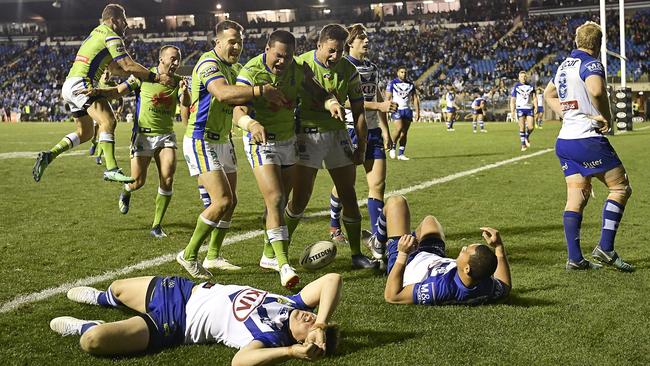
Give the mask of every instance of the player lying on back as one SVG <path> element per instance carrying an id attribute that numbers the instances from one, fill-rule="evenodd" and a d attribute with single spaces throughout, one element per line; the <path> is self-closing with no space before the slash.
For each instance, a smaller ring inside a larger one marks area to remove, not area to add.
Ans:
<path id="1" fill-rule="evenodd" d="M 455 304 L 476 305 L 497 301 L 507 297 L 511 289 L 511 274 L 504 247 L 498 230 L 487 227 L 481 228 L 483 237 L 488 245 L 482 244 L 473 244 L 463 247 L 456 259 L 446 257 L 443 228 L 434 216 L 426 216 L 412 233 L 410 226 L 410 211 L 406 199 L 402 196 L 393 196 L 387 200 L 384 211 L 379 220 L 379 234 L 371 240 L 381 243 L 387 243 L 387 269 L 388 277 L 383 298 L 389 303 L 430 305 L 434 306 Z"/>
<path id="2" fill-rule="evenodd" d="M 158 351 L 183 344 L 222 343 L 227 346 L 239 349 L 232 361 L 232 365 L 265 365 L 278 363 L 290 359 L 314 360 L 335 352 L 338 342 L 338 326 L 329 322 L 340 300 L 342 282 L 340 274 L 329 273 L 308 284 L 296 295 L 282 296 L 246 286 L 217 284 L 209 282 L 196 283 L 181 277 L 155 277 L 151 276 L 116 280 L 104 292 L 90 287 L 77 287 L 69 290 L 67 296 L 71 301 L 110 308 L 127 308 L 140 313 L 128 319 L 109 323 L 97 320 L 84 320 L 66 316 L 54 318 L 50 323 L 51 329 L 63 336 L 80 335 L 80 346 L 84 351 L 97 356 L 119 356 Z M 318 306 L 318 314 L 312 311 Z"/>

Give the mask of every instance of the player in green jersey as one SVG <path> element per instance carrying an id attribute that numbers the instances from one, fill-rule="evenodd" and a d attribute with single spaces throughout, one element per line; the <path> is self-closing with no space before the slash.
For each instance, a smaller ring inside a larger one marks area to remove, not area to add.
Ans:
<path id="1" fill-rule="evenodd" d="M 104 70 L 108 67 L 113 75 L 122 76 L 134 75 L 141 79 L 172 86 L 176 83 L 170 75 L 155 74 L 133 60 L 126 51 L 122 38 L 127 25 L 124 8 L 117 4 L 109 4 L 103 9 L 101 24 L 85 39 L 76 55 L 73 65 L 62 87 L 62 97 L 70 108 L 76 124 L 76 131 L 67 135 L 50 150 L 39 153 L 32 172 L 35 181 L 39 182 L 45 170 L 58 155 L 92 138 L 94 132 L 93 119 L 99 123 L 99 143 L 105 155 L 106 170 L 103 175 L 105 180 L 124 182 L 132 182 L 134 178 L 124 175 L 117 165 L 114 153 L 114 132 L 116 125 L 116 117 L 106 98 L 86 96 L 77 92 L 97 84 Z"/>
<path id="2" fill-rule="evenodd" d="M 319 102 L 306 92 L 301 93 L 301 101 L 298 117 L 300 125 L 297 136 L 299 151 L 299 160 L 294 177 L 293 194 L 286 210 L 289 233 L 293 233 L 310 199 L 318 170 L 323 167 L 327 169 L 337 190 L 343 209 L 343 221 L 348 237 L 352 254 L 352 268 L 376 268 L 378 262 L 372 260 L 362 254 L 360 249 L 361 219 L 355 188 L 355 164 L 362 164 L 365 159 L 368 132 L 364 112 L 364 97 L 362 92 L 359 74 L 355 66 L 343 56 L 344 47 L 349 34 L 345 28 L 337 24 L 328 24 L 320 31 L 317 48 L 298 57 L 301 61 L 312 69 L 317 81 L 336 98 L 327 102 L 341 104 L 349 100 L 353 124 L 357 139 L 356 149 L 353 148 L 345 123 L 333 118 L 330 114 L 320 109 Z"/>
<path id="3" fill-rule="evenodd" d="M 260 262 L 261 267 L 279 271 L 282 286 L 291 288 L 299 282 L 299 278 L 289 264 L 288 255 L 289 235 L 283 214 L 291 187 L 295 165 L 298 159 L 295 131 L 294 110 L 297 106 L 299 90 L 302 86 L 313 95 L 321 95 L 321 107 L 328 93 L 314 81 L 311 69 L 303 67 L 293 59 L 296 45 L 295 38 L 289 31 L 277 30 L 270 35 L 264 52 L 250 60 L 242 69 L 237 78 L 237 85 L 246 85 L 252 87 L 269 83 L 277 87 L 290 102 L 286 105 L 280 106 L 258 99 L 246 105 L 236 107 L 233 113 L 233 119 L 246 132 L 243 137 L 245 153 L 254 173 L 258 187 L 264 198 L 266 207 L 265 227 L 266 232 L 264 253 Z M 332 104 L 332 113 L 338 113 L 338 108 Z"/>
<path id="4" fill-rule="evenodd" d="M 131 173 L 135 181 L 125 184 L 119 198 L 119 211 L 124 214 L 128 213 L 130 203 L 131 193 L 145 185 L 148 167 L 154 157 L 159 175 L 159 185 L 154 219 L 151 231 L 151 235 L 157 238 L 163 238 L 167 236 L 162 229 L 161 223 L 171 199 L 173 190 L 173 178 L 176 168 L 176 136 L 173 130 L 173 123 L 178 102 L 185 106 L 189 106 L 191 101 L 185 81 L 175 73 L 181 61 L 181 50 L 174 46 L 167 45 L 160 48 L 158 66 L 151 68 L 151 72 L 173 75 L 177 82 L 177 87 L 168 87 L 159 83 L 144 82 L 134 77 L 130 77 L 127 81 L 116 87 L 101 89 L 89 89 L 84 93 L 89 96 L 98 95 L 110 98 L 118 98 L 133 91 L 136 95 L 136 108 L 131 145 Z"/>
<path id="5" fill-rule="evenodd" d="M 186 248 L 177 255 L 177 261 L 195 278 L 208 278 L 212 276 L 208 269 L 218 269 L 233 270 L 238 269 L 220 256 L 220 249 L 226 233 L 230 226 L 230 222 L 236 203 L 236 188 L 237 180 L 236 159 L 230 135 L 233 105 L 245 104 L 254 98 L 262 96 L 274 104 L 283 105 L 288 103 L 280 91 L 269 84 L 257 87 L 241 86 L 234 85 L 241 66 L 238 62 L 242 49 L 242 36 L 243 28 L 237 22 L 226 20 L 217 24 L 215 47 L 201 56 L 193 70 L 191 90 L 192 100 L 188 124 L 183 142 L 183 151 L 191 176 L 198 176 L 199 190 L 204 202 L 205 210 L 199 215 L 194 232 Z M 200 246 L 211 234 L 207 256 L 201 265 L 197 258 Z"/>

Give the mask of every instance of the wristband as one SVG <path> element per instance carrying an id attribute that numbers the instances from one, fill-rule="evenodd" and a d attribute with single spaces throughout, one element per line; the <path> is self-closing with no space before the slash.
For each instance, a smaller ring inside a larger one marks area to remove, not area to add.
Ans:
<path id="1" fill-rule="evenodd" d="M 156 78 L 156 74 L 155 73 L 150 71 L 148 75 L 147 80 L 148 81 L 152 83 L 154 83 Z"/>
<path id="2" fill-rule="evenodd" d="M 263 96 L 264 94 L 264 92 L 263 85 L 260 85 L 258 86 L 259 90 L 259 96 Z"/>
<path id="3" fill-rule="evenodd" d="M 248 129 L 252 121 L 255 121 L 248 115 L 244 115 L 238 119 L 237 124 L 239 127 L 246 131 L 249 131 L 249 129 Z"/>

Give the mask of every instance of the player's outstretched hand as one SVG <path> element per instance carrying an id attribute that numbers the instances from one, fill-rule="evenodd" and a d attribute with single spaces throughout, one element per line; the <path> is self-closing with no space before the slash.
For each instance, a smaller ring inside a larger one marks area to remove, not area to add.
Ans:
<path id="1" fill-rule="evenodd" d="M 332 117 L 344 122 L 345 120 L 345 110 L 343 106 L 339 103 L 337 102 L 333 102 L 329 104 L 329 110 L 330 112 Z"/>
<path id="2" fill-rule="evenodd" d="M 158 82 L 159 83 L 166 86 L 171 87 L 172 87 L 176 86 L 176 82 L 173 76 L 168 74 L 158 74 L 159 79 Z"/>
<path id="3" fill-rule="evenodd" d="M 254 121 L 251 121 L 248 128 L 251 135 L 251 139 L 257 144 L 266 144 L 267 140 L 267 137 L 266 132 L 264 126 L 260 123 L 256 121 L 252 120 Z"/>
<path id="4" fill-rule="evenodd" d="M 409 234 L 405 234 L 400 237 L 400 238 L 398 242 L 398 250 L 399 252 L 410 253 L 416 249 L 418 245 L 418 242 L 414 235 Z"/>
<path id="5" fill-rule="evenodd" d="M 379 105 L 379 111 L 385 113 L 392 113 L 396 111 L 397 109 L 397 103 L 388 100 L 381 102 Z"/>
<path id="6" fill-rule="evenodd" d="M 179 82 L 179 90 L 182 94 L 183 93 L 187 90 L 187 81 L 185 79 L 181 79 Z"/>
<path id="7" fill-rule="evenodd" d="M 313 343 L 305 343 L 303 344 L 295 344 L 289 347 L 289 353 L 290 357 L 300 359 L 312 361 L 316 360 L 324 356 L 324 350 L 317 345 Z"/>
<path id="8" fill-rule="evenodd" d="M 326 351 L 326 334 L 324 329 L 320 327 L 317 327 L 310 329 L 308 334 L 304 342 L 305 344 L 312 343 L 316 345 L 324 351 Z"/>
<path id="9" fill-rule="evenodd" d="M 590 115 L 586 117 L 588 117 L 596 122 L 593 125 L 597 132 L 602 134 L 606 134 L 610 132 L 611 125 L 610 122 L 601 115 Z"/>
<path id="10" fill-rule="evenodd" d="M 274 105 L 281 106 L 287 106 L 291 104 L 291 103 L 280 90 L 273 86 L 269 84 L 265 84 L 262 88 L 262 94 L 265 99 L 270 103 Z"/>
<path id="11" fill-rule="evenodd" d="M 498 247 L 496 246 L 502 245 L 502 240 L 500 234 L 496 229 L 489 227 L 483 227 L 479 228 L 482 230 L 482 235 L 487 244 L 493 247 Z"/>

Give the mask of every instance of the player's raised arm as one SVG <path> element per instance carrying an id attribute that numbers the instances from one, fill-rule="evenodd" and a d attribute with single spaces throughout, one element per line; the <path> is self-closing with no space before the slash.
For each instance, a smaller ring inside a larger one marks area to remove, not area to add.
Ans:
<path id="1" fill-rule="evenodd" d="M 384 297 L 386 302 L 394 304 L 413 304 L 413 285 L 403 286 L 403 277 L 406 266 L 409 253 L 416 249 L 417 245 L 417 239 L 409 233 L 401 236 L 398 242 L 398 253 L 396 261 L 391 270 L 388 277 L 385 289 Z"/>
<path id="2" fill-rule="evenodd" d="M 512 287 L 512 283 L 510 269 L 505 250 L 499 232 L 495 229 L 488 227 L 481 227 L 483 237 L 487 244 L 494 248 L 497 259 L 497 266 L 495 271 L 493 277 L 506 285 L 504 297 L 507 296 Z"/>
<path id="3" fill-rule="evenodd" d="M 183 107 L 189 107 L 191 104 L 191 97 L 189 91 L 187 82 L 184 78 L 179 81 L 179 97 L 180 105 Z"/>

